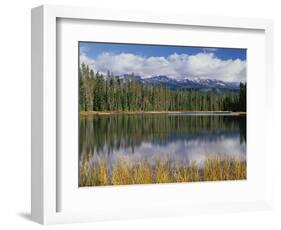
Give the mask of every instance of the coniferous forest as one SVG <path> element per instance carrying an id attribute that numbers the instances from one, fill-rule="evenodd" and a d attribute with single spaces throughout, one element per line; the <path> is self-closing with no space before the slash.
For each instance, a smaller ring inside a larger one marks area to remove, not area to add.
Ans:
<path id="1" fill-rule="evenodd" d="M 80 111 L 233 111 L 246 112 L 246 83 L 240 83 L 240 90 L 237 92 L 215 92 L 211 91 L 207 92 L 202 92 L 190 89 L 191 90 L 172 90 L 162 85 L 147 85 L 137 82 L 133 73 L 132 73 L 128 81 L 121 79 L 108 72 L 106 77 L 98 72 L 95 73 L 89 66 L 83 63 L 79 69 L 79 101 Z"/>

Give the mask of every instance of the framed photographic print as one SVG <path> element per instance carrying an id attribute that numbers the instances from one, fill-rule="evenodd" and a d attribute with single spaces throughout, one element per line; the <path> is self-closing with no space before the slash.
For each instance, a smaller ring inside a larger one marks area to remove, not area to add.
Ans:
<path id="1" fill-rule="evenodd" d="M 193 181 L 238 180 L 246 179 L 246 49 L 230 48 L 198 47 L 113 43 L 79 42 L 79 109 L 80 113 L 79 126 L 79 186 L 95 186 L 186 182 Z"/>
<path id="2" fill-rule="evenodd" d="M 273 74 L 272 68 L 273 48 L 272 34 L 273 25 L 270 20 L 159 14 L 143 12 L 100 11 L 96 9 L 56 6 L 43 6 L 32 9 L 32 219 L 43 224 L 176 215 L 222 211 L 236 211 L 266 209 L 271 207 L 271 155 L 268 143 L 270 112 L 274 102 L 272 94 Z M 260 132 L 255 132 L 258 123 Z"/>

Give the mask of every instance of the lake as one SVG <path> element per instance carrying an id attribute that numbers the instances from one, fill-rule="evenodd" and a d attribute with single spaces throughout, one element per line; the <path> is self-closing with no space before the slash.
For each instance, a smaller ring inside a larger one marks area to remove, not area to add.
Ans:
<path id="1" fill-rule="evenodd" d="M 188 163 L 195 160 L 199 165 L 212 154 L 216 155 L 227 156 L 239 159 L 246 160 L 246 116 L 233 116 L 230 114 L 209 114 L 187 113 L 175 113 L 173 114 L 148 114 L 126 115 L 122 114 L 116 115 L 100 115 L 80 117 L 79 148 L 79 155 L 80 159 L 86 155 L 90 156 L 91 161 L 94 162 L 102 158 L 109 162 L 109 167 L 115 164 L 117 158 L 123 157 L 137 161 L 141 161 L 144 159 L 152 165 L 158 160 L 164 157 L 168 156 L 171 161 Z"/>

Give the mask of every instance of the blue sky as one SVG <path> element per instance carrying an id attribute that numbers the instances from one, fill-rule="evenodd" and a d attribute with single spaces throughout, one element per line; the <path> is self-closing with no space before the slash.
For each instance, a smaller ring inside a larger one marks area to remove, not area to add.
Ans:
<path id="1" fill-rule="evenodd" d="M 80 63 L 84 62 L 96 71 L 104 73 L 110 71 L 117 75 L 126 74 L 133 72 L 143 77 L 149 77 L 155 75 L 166 75 L 175 78 L 214 78 L 227 81 L 246 81 L 246 49 L 228 48 L 202 47 L 173 46 L 159 45 L 124 44 L 110 43 L 80 42 Z"/>
<path id="2" fill-rule="evenodd" d="M 216 56 L 222 60 L 231 59 L 235 59 L 246 60 L 246 49 L 230 48 L 203 47 L 174 46 L 160 45 L 153 45 L 131 44 L 109 43 L 82 42 L 80 42 L 80 49 L 85 52 L 86 52 L 89 57 L 96 58 L 100 54 L 104 52 L 119 54 L 120 53 L 131 53 L 142 56 L 160 56 L 167 57 L 173 53 L 193 55 L 198 53 L 205 52 L 215 52 Z"/>

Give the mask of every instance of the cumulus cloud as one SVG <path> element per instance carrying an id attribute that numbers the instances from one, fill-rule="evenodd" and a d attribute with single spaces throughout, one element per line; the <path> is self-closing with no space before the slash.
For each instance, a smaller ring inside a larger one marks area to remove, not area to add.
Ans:
<path id="1" fill-rule="evenodd" d="M 204 52 L 193 55 L 181 54 L 174 53 L 167 57 L 155 56 L 146 57 L 130 53 L 121 53 L 117 54 L 111 53 L 101 53 L 94 59 L 87 56 L 83 51 L 80 55 L 80 62 L 90 65 L 94 70 L 105 74 L 108 71 L 112 72 L 116 75 L 128 74 L 133 72 L 137 75 L 144 77 L 148 77 L 158 75 L 164 75 L 178 79 L 189 78 L 201 78 L 216 79 L 226 81 L 246 81 L 246 61 L 235 59 L 222 60 L 217 57 L 214 52 Z"/>

